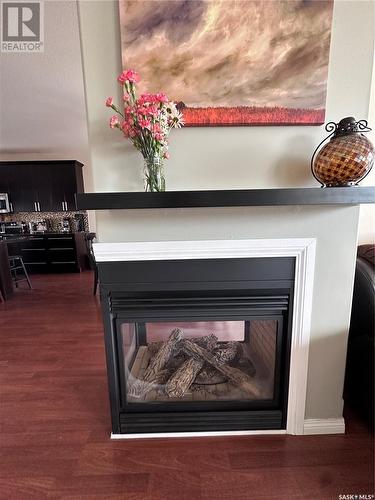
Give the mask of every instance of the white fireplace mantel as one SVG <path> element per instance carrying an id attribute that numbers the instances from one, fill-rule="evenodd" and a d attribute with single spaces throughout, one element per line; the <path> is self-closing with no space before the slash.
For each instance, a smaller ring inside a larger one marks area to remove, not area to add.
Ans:
<path id="1" fill-rule="evenodd" d="M 163 260 L 173 260 L 227 258 L 272 257 L 295 256 L 305 249 L 315 244 L 315 239 L 291 238 L 284 239 L 247 239 L 225 240 L 167 241 L 111 243 L 93 243 L 96 262 Z"/>
<path id="2" fill-rule="evenodd" d="M 163 260 L 270 257 L 296 257 L 294 302 L 292 324 L 292 336 L 286 434 L 297 434 L 327 432 L 343 432 L 343 422 L 324 422 L 324 423 L 305 421 L 305 410 L 310 334 L 316 243 L 315 238 L 288 238 L 284 239 L 247 239 L 225 240 L 173 241 L 141 242 L 111 243 L 94 243 L 94 251 L 97 262 Z M 238 431 L 230 434 L 257 434 L 263 431 Z M 179 433 L 179 435 L 189 435 L 192 433 Z M 265 432 L 275 433 L 275 431 L 264 431 Z M 324 430 L 326 424 L 328 431 Z"/>

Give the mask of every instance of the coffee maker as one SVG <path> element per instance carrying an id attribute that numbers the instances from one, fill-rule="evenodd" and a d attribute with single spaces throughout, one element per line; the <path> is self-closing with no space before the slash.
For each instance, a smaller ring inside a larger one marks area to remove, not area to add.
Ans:
<path id="1" fill-rule="evenodd" d="M 64 218 L 62 219 L 61 228 L 61 232 L 64 233 L 68 233 L 72 232 L 71 221 L 71 219 L 69 218 Z"/>

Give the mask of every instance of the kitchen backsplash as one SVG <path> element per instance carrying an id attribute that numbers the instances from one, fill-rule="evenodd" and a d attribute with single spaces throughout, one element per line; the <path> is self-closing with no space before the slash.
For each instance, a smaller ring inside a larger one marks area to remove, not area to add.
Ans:
<path id="1" fill-rule="evenodd" d="M 86 211 L 65 211 L 63 212 L 21 212 L 9 214 L 4 214 L 0 216 L 0 221 L 8 222 L 10 221 L 30 223 L 31 222 L 36 222 L 47 219 L 50 221 L 52 227 L 58 228 L 59 224 L 62 223 L 63 219 L 69 218 L 74 219 L 75 214 L 83 214 L 83 219 L 85 231 L 89 231 L 88 217 Z"/>

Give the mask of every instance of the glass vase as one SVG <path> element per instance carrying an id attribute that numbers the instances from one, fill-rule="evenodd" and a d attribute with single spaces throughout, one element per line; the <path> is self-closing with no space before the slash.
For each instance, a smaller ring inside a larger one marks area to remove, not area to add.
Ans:
<path id="1" fill-rule="evenodd" d="M 144 157 L 144 188 L 146 192 L 165 192 L 165 180 L 163 168 L 163 159 L 159 156 Z"/>

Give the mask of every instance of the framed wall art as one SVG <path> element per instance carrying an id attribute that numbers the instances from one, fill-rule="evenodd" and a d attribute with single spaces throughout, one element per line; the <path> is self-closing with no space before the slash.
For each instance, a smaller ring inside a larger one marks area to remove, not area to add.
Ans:
<path id="1" fill-rule="evenodd" d="M 171 100 L 176 101 L 183 112 L 186 125 L 195 126 L 223 125 L 315 125 L 324 123 L 333 0 L 119 0 L 120 10 L 122 56 L 123 67 L 134 69 L 143 76 L 139 87 L 153 91 L 163 89 Z"/>

